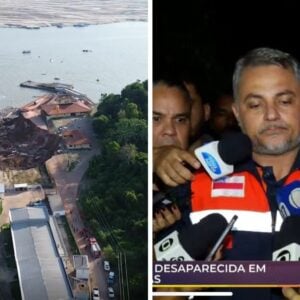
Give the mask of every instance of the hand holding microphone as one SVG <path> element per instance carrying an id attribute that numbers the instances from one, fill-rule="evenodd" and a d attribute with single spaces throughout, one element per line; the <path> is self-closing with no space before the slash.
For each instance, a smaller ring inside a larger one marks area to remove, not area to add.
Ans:
<path id="1" fill-rule="evenodd" d="M 300 300 L 300 296 L 299 291 L 298 289 L 298 293 L 294 288 L 290 287 L 284 287 L 283 289 L 282 287 L 282 292 L 286 299 L 289 300 Z"/>
<path id="2" fill-rule="evenodd" d="M 195 156 L 189 152 L 173 146 L 168 146 L 158 147 L 153 149 L 153 170 L 157 176 L 161 179 L 164 184 L 174 187 L 193 179 L 193 175 L 190 168 L 199 169 L 201 164 L 213 179 L 217 179 L 232 173 L 234 169 L 234 165 L 243 161 L 251 156 L 252 152 L 252 145 L 250 139 L 245 135 L 241 133 L 232 133 L 224 135 L 224 138 L 219 141 L 213 141 L 195 149 Z"/>
<path id="3" fill-rule="evenodd" d="M 219 179 L 234 172 L 234 165 L 242 162 L 251 157 L 252 151 L 252 145 L 249 137 L 242 133 L 229 133 L 223 136 L 225 137 L 219 141 L 215 141 L 204 145 L 196 149 L 195 150 L 195 154 L 207 172 L 213 180 Z"/>
<path id="4" fill-rule="evenodd" d="M 169 207 L 162 208 L 156 212 L 154 212 L 153 223 L 153 232 L 155 233 L 167 228 L 174 224 L 177 221 L 181 219 L 181 213 L 177 205 L 173 204 Z"/>
<path id="5" fill-rule="evenodd" d="M 154 249 L 157 261 L 181 261 L 204 260 L 211 261 L 215 254 L 220 247 L 226 235 L 231 229 L 236 218 L 228 224 L 225 218 L 219 214 L 211 214 L 203 218 L 199 223 L 186 227 L 179 231 L 175 230 L 154 245 Z"/>
<path id="6" fill-rule="evenodd" d="M 192 179 L 193 175 L 189 168 L 189 166 L 197 170 L 201 166 L 198 160 L 194 156 L 194 155 L 186 150 L 181 149 L 174 146 L 161 146 L 153 149 L 153 170 L 158 177 L 162 180 L 162 182 L 168 186 L 175 187 L 188 181 Z"/>

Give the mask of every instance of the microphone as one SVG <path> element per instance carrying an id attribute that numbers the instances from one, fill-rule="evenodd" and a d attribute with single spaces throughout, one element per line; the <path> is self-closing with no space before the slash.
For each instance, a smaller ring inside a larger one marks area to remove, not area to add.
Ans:
<path id="1" fill-rule="evenodd" d="M 275 235 L 274 244 L 274 251 L 272 256 L 274 261 L 300 261 L 300 216 L 288 216 L 282 223 L 280 231 Z"/>
<path id="2" fill-rule="evenodd" d="M 251 156 L 252 152 L 252 145 L 249 137 L 242 133 L 235 133 L 231 132 L 224 135 L 223 139 L 206 144 L 200 147 L 195 149 L 194 153 L 212 179 L 215 180 L 223 177 L 230 174 L 234 172 L 234 165 L 242 162 Z"/>
<path id="3" fill-rule="evenodd" d="M 300 181 L 295 181 L 279 189 L 276 195 L 276 199 L 278 204 L 278 208 L 283 219 L 287 218 L 287 217 L 295 215 L 299 215 L 300 217 Z"/>
<path id="4" fill-rule="evenodd" d="M 174 231 L 154 245 L 154 249 L 157 261 L 183 261 L 204 260 L 211 249 L 227 227 L 227 221 L 221 214 L 211 214 L 200 220 L 199 223 L 186 227 L 179 231 Z"/>

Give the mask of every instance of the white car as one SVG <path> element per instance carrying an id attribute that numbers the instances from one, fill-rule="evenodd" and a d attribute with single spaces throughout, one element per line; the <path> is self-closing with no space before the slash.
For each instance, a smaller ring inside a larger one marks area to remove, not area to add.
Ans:
<path id="1" fill-rule="evenodd" d="M 107 282 L 109 285 L 114 283 L 115 275 L 115 273 L 111 271 L 109 273 Z"/>
<path id="2" fill-rule="evenodd" d="M 103 263 L 104 267 L 105 272 L 106 271 L 110 271 L 110 266 L 109 262 L 105 260 Z"/>
<path id="3" fill-rule="evenodd" d="M 112 287 L 108 287 L 108 297 L 110 298 L 114 298 L 115 296 L 114 291 Z"/>
<path id="4" fill-rule="evenodd" d="M 100 293 L 98 288 L 93 288 L 92 295 L 92 300 L 100 300 Z"/>

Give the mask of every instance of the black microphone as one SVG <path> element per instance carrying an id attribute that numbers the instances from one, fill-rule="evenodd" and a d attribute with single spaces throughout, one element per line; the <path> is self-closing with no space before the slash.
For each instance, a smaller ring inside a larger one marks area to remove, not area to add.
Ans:
<path id="1" fill-rule="evenodd" d="M 234 165 L 242 162 L 251 157 L 252 153 L 252 145 L 250 140 L 248 136 L 242 133 L 231 132 L 224 135 L 220 141 L 215 141 L 204 145 L 194 150 L 196 156 L 212 179 L 218 179 L 234 172 Z"/>
<path id="2" fill-rule="evenodd" d="M 199 223 L 186 227 L 179 231 L 174 231 L 154 245 L 154 249 L 157 261 L 181 261 L 204 260 L 207 256 L 208 252 L 212 249 L 219 238 L 226 229 L 228 224 L 225 218 L 219 214 L 210 214 L 201 220 Z"/>
<path id="3" fill-rule="evenodd" d="M 300 216 L 290 216 L 285 218 L 278 233 L 276 233 L 274 240 L 274 244 L 273 261 L 300 261 Z"/>

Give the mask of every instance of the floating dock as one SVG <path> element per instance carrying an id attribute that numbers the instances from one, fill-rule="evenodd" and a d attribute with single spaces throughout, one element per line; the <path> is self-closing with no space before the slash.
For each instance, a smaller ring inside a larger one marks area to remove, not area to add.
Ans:
<path id="1" fill-rule="evenodd" d="M 36 89 L 45 90 L 50 92 L 59 94 L 63 94 L 75 97 L 80 98 L 86 101 L 91 105 L 94 105 L 94 102 L 85 95 L 75 90 L 74 91 L 73 85 L 69 84 L 65 84 L 56 82 L 52 83 L 40 83 L 29 80 L 20 84 L 21 87 L 31 88 Z"/>
<path id="2" fill-rule="evenodd" d="M 39 83 L 32 81 L 29 80 L 20 84 L 21 87 L 24 87 L 37 89 L 50 91 L 55 92 L 61 91 L 63 89 L 73 89 L 73 85 L 60 83 Z"/>

